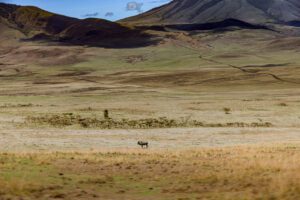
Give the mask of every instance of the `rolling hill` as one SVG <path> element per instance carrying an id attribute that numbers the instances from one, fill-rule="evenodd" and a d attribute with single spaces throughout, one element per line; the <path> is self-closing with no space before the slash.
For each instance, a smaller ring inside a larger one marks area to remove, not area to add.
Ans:
<path id="1" fill-rule="evenodd" d="M 83 20 L 59 15 L 45 11 L 36 7 L 28 6 L 22 6 L 0 3 L 0 29 L 12 32 L 16 32 L 20 33 L 16 39 L 28 39 L 54 41 L 62 41 L 67 43 L 109 47 L 133 47 L 145 45 L 153 41 L 152 40 L 151 36 L 139 30 L 116 23 L 101 19 L 87 19 Z"/>
<path id="2" fill-rule="evenodd" d="M 175 0 L 168 4 L 154 9 L 148 12 L 122 20 L 124 22 L 128 22 L 136 24 L 162 24 L 203 23 L 220 22 L 229 19 L 234 19 L 250 23 L 256 24 L 279 23 L 295 24 L 298 21 L 300 21 L 300 0 L 224 0 Z"/>

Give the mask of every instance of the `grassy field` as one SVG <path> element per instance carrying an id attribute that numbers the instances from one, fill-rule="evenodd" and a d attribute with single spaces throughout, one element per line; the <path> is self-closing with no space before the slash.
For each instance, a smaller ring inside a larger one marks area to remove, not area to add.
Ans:
<path id="1" fill-rule="evenodd" d="M 298 39 L 294 37 L 279 39 L 277 34 L 266 31 L 253 30 L 253 31 L 240 30 L 236 31 L 212 34 L 206 33 L 197 34 L 191 37 L 183 33 L 174 33 L 160 45 L 131 49 L 110 49 L 76 46 L 45 45 L 44 43 L 24 43 L 3 53 L 0 59 L 1 68 L 0 75 L 0 104 L 1 108 L 0 117 L 15 122 L 24 122 L 27 117 L 36 117 L 52 114 L 72 113 L 90 118 L 94 116 L 101 117 L 103 110 L 108 109 L 114 119 L 119 120 L 123 118 L 132 120 L 164 117 L 177 120 L 188 118 L 206 123 L 271 123 L 280 127 L 294 127 L 298 125 L 299 108 L 299 63 L 297 45 Z M 30 104 L 30 106 L 21 106 L 25 104 Z"/>
<path id="2" fill-rule="evenodd" d="M 1 33 L 0 57 L 0 199 L 141 199 L 183 200 L 206 199 L 270 199 L 300 199 L 299 171 L 300 111 L 300 81 L 299 37 L 281 37 L 279 33 L 257 30 L 239 30 L 219 33 L 204 32 L 191 34 L 168 32 L 160 45 L 131 49 L 111 49 L 82 46 L 67 46 L 54 44 L 10 41 L 13 36 L 10 32 Z M 150 149 L 140 150 L 136 143 L 140 140 L 150 141 Z M 109 112 L 109 120 L 103 118 L 103 112 L 106 108 Z"/>
<path id="3" fill-rule="evenodd" d="M 19 197 L 26 199 L 147 199 L 176 199 L 180 200 L 207 199 L 298 199 L 300 194 L 300 188 L 298 172 L 300 168 L 299 144 L 289 145 L 245 146 L 221 148 L 209 148 L 179 151 L 130 150 L 66 153 L 14 154 L 0 154 L 0 162 L 0 195 L 1 199 L 13 199 Z"/>

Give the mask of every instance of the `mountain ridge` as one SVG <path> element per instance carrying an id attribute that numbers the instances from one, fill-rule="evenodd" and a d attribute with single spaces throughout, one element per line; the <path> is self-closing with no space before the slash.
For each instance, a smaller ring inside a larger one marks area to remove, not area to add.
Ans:
<path id="1" fill-rule="evenodd" d="M 156 24 L 199 23 L 209 23 L 223 21 L 227 19 L 234 19 L 254 24 L 283 23 L 288 23 L 291 21 L 300 21 L 300 1 L 296 0 L 266 0 L 262 2 L 261 0 L 174 0 L 167 4 L 151 10 L 142 14 L 121 20 L 121 22 L 126 22 L 136 24 Z"/>

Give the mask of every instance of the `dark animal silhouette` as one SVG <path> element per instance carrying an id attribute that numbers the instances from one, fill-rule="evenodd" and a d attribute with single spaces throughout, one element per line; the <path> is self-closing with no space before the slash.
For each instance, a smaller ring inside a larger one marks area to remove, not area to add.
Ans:
<path id="1" fill-rule="evenodd" d="M 144 148 L 148 148 L 149 144 L 148 142 L 140 141 L 139 140 L 137 144 L 141 146 L 142 148 L 146 147 Z"/>

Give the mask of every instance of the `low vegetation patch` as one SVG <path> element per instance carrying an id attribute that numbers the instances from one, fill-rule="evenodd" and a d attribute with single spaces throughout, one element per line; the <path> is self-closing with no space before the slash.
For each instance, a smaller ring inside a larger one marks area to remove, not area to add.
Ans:
<path id="1" fill-rule="evenodd" d="M 25 104 L 12 104 L 8 103 L 6 104 L 0 105 L 0 108 L 19 108 L 26 107 L 24 108 L 29 107 L 41 107 L 41 105 L 36 105 L 31 103 Z"/>
<path id="2" fill-rule="evenodd" d="M 132 56 L 127 56 L 125 59 L 126 63 L 133 64 L 135 64 L 141 62 L 147 61 L 147 58 L 145 56 L 141 55 L 130 55 Z"/>
<path id="3" fill-rule="evenodd" d="M 108 115 L 103 118 L 93 117 L 84 117 L 80 115 L 76 115 L 72 113 L 66 113 L 62 114 L 50 114 L 38 116 L 30 116 L 26 118 L 26 123 L 29 124 L 44 125 L 48 125 L 56 127 L 63 127 L 77 125 L 81 126 L 83 128 L 90 128 L 113 129 L 124 129 L 128 128 L 133 129 L 139 129 L 162 128 L 190 127 L 270 127 L 273 125 L 268 122 L 264 122 L 256 123 L 258 122 L 250 123 L 239 122 L 227 123 L 206 123 L 195 120 L 185 120 L 183 119 L 179 120 L 173 119 L 169 119 L 165 117 L 156 118 L 136 119 L 137 120 L 126 119 L 116 120 L 108 117 Z"/>
<path id="4" fill-rule="evenodd" d="M 279 103 L 278 105 L 283 107 L 287 107 L 289 105 L 285 103 Z"/>
<path id="5" fill-rule="evenodd" d="M 188 200 L 205 199 L 226 200 L 237 199 L 249 200 L 258 199 L 282 199 L 289 200 L 300 199 L 300 185 L 299 178 L 300 163 L 296 161 L 300 159 L 300 146 L 287 145 L 277 146 L 268 147 L 236 147 L 201 149 L 180 151 L 146 150 L 123 150 L 119 151 L 87 153 L 11 154 L 0 154 L 0 199 L 109 199 L 113 200 L 126 199 L 142 199 L 175 200 L 184 199 Z"/>
<path id="6" fill-rule="evenodd" d="M 231 109 L 229 108 L 223 108 L 223 109 L 225 113 L 226 114 L 231 114 Z"/>

